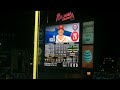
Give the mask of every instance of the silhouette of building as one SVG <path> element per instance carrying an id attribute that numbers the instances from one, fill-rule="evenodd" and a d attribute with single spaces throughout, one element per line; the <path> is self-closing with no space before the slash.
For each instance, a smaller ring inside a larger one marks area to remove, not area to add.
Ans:
<path id="1" fill-rule="evenodd" d="M 25 73 L 25 72 L 29 73 L 30 63 L 31 55 L 27 49 L 23 50 L 19 49 L 20 50 L 17 49 L 15 49 L 11 51 L 11 69 L 14 73 L 14 71 L 17 72 L 21 72 Z"/>

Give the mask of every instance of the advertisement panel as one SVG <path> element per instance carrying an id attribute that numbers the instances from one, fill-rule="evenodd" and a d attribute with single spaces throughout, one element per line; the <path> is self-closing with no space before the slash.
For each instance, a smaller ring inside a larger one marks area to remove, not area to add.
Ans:
<path id="1" fill-rule="evenodd" d="M 83 46 L 82 47 L 82 68 L 93 68 L 93 45 L 85 45 Z"/>
<path id="2" fill-rule="evenodd" d="M 94 21 L 89 21 L 91 22 L 84 22 L 83 25 L 83 40 L 82 38 L 83 44 L 94 44 Z"/>

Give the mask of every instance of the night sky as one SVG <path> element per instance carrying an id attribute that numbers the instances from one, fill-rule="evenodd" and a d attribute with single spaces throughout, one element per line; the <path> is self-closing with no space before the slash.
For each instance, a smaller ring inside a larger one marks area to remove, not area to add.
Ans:
<path id="1" fill-rule="evenodd" d="M 120 52 L 119 54 L 120 48 L 120 43 L 119 36 L 120 36 L 119 32 L 119 28 L 120 16 L 119 12 L 94 12 L 90 14 L 82 12 L 84 18 L 89 17 L 94 17 L 95 19 L 95 46 L 97 51 L 96 52 L 98 51 L 101 56 L 120 56 Z M 12 12 L 9 11 L 5 13 L 3 11 L 0 15 L 0 24 L 1 28 L 0 32 L 12 32 L 16 33 L 16 39 L 14 43 L 15 47 L 20 48 L 33 48 L 33 44 L 34 26 L 34 11 L 30 11 Z"/>
<path id="2" fill-rule="evenodd" d="M 101 25 L 100 23 L 101 27 L 100 26 L 101 30 L 99 31 L 101 35 L 98 35 L 101 37 L 100 41 L 102 50 L 102 54 L 108 56 L 120 56 L 119 49 L 120 51 L 120 44 L 119 40 L 120 42 L 119 38 L 120 34 L 119 33 L 119 23 L 120 19 L 119 15 L 120 16 L 119 12 L 106 12 L 102 13 L 101 15 L 99 15 L 100 20 L 101 18 Z"/>
<path id="3" fill-rule="evenodd" d="M 13 12 L 7 11 L 9 12 L 2 12 L 2 14 L 0 14 L 0 24 L 1 28 L 0 32 L 3 33 L 1 32 L 14 33 L 16 34 L 14 45 L 15 48 L 24 48 L 22 49 L 27 48 L 31 48 L 33 43 L 31 42 L 33 42 L 34 28 L 34 11 L 25 11 L 15 12 L 11 11 Z"/>

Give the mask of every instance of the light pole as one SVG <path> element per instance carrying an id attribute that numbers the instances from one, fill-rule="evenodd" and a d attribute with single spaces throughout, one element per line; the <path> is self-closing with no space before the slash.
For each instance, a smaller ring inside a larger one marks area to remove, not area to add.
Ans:
<path id="1" fill-rule="evenodd" d="M 39 42 L 38 44 L 39 40 L 39 35 L 40 21 L 40 11 L 35 11 L 35 24 L 34 37 L 34 50 L 33 63 L 33 79 L 36 79 L 37 78 L 38 68 L 38 52 L 39 44 L 38 46 Z"/>

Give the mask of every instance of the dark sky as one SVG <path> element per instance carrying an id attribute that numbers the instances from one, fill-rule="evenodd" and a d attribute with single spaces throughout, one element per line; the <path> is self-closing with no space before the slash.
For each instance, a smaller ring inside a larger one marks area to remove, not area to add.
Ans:
<path id="1" fill-rule="evenodd" d="M 101 14 L 96 18 L 98 18 L 98 22 L 99 22 L 101 27 L 100 28 L 98 27 L 96 27 L 100 29 L 99 30 L 98 32 L 101 33 L 97 35 L 99 35 L 99 39 L 101 44 L 102 45 L 98 47 L 101 47 L 102 54 L 106 56 L 120 56 L 119 49 L 120 51 L 120 44 L 119 40 L 120 42 L 119 37 L 120 35 L 119 30 L 119 26 L 120 16 L 119 12 L 101 12 Z"/>
<path id="2" fill-rule="evenodd" d="M 33 39 L 34 31 L 34 11 L 25 11 L 15 12 L 11 11 L 13 12 L 7 11 L 9 12 L 2 12 L 0 15 L 0 24 L 1 28 L 0 32 L 15 33 L 16 35 L 14 44 L 15 46 L 13 47 L 20 48 L 31 48 Z"/>
<path id="3" fill-rule="evenodd" d="M 82 12 L 83 18 L 86 18 L 91 17 L 95 18 L 95 43 L 96 53 L 98 50 L 98 53 L 102 56 L 120 56 L 120 52 L 119 54 L 120 48 L 120 44 L 119 35 L 120 37 L 119 28 L 120 16 L 119 12 L 86 12 Z M 16 33 L 16 39 L 15 43 L 16 47 L 23 48 L 32 48 L 33 44 L 34 26 L 34 11 L 29 11 L 13 12 L 7 11 L 9 12 L 2 12 L 0 15 L 0 24 L 1 28 L 0 32 L 12 32 Z"/>

